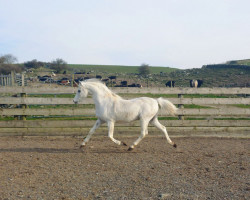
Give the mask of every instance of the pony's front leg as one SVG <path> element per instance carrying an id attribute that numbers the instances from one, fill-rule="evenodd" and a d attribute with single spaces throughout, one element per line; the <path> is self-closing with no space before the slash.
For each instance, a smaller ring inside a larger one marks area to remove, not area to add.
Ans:
<path id="1" fill-rule="evenodd" d="M 114 139 L 113 135 L 114 131 L 114 122 L 113 121 L 109 121 L 108 124 L 108 137 L 115 143 L 119 145 L 124 144 L 122 145 L 127 146 L 126 143 L 122 142 L 118 140 Z"/>
<path id="2" fill-rule="evenodd" d="M 90 139 L 93 134 L 97 128 L 99 128 L 102 123 L 103 125 L 103 120 L 102 122 L 99 118 L 89 132 L 87 136 L 82 143 L 80 147 L 81 148 L 85 146 L 86 144 Z"/>

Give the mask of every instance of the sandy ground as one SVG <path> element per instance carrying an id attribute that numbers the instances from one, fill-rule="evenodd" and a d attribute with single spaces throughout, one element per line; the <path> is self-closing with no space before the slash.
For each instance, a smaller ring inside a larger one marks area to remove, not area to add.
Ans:
<path id="1" fill-rule="evenodd" d="M 246 199 L 250 199 L 250 164 L 250 139 L 194 138 L 172 138 L 178 145 L 177 150 L 169 145 L 163 137 L 146 137 L 133 152 L 128 152 L 126 147 L 113 144 L 107 137 L 99 136 L 92 139 L 84 151 L 78 149 L 81 139 L 69 137 L 65 138 L 37 137 L 0 137 L 0 199 L 125 199 Z M 122 137 L 121 139 L 130 144 L 136 137 Z"/>

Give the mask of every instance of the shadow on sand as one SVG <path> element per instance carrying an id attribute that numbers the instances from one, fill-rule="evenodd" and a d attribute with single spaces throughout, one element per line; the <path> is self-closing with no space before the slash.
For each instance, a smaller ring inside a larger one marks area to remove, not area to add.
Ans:
<path id="1" fill-rule="evenodd" d="M 123 148 L 119 149 L 118 148 L 116 149 L 112 148 L 108 149 L 101 149 L 95 148 L 97 149 L 89 148 L 84 149 L 76 148 L 71 148 L 73 149 L 65 148 L 1 148 L 0 151 L 0 153 L 8 152 L 21 153 L 50 153 L 54 154 L 59 153 L 65 154 L 66 153 L 101 153 L 99 154 L 106 153 L 137 153 L 134 151 L 126 151 L 128 150 Z"/>

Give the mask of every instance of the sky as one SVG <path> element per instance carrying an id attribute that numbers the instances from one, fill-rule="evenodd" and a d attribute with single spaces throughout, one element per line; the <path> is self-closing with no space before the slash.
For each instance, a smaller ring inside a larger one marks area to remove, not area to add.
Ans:
<path id="1" fill-rule="evenodd" d="M 17 57 L 19 64 L 35 59 L 46 62 L 61 58 L 71 64 L 134 65 L 138 66 L 144 63 L 153 66 L 165 66 L 183 69 L 203 67 L 201 65 L 223 63 L 230 60 L 250 59 L 250 0 L 0 0 L 0 55 L 11 54 Z"/>

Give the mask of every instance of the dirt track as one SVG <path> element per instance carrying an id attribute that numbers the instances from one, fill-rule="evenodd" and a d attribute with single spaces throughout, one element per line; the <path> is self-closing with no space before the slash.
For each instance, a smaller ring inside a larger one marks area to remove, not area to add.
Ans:
<path id="1" fill-rule="evenodd" d="M 135 150 L 129 153 L 124 146 L 116 146 L 106 137 L 96 137 L 91 140 L 84 152 L 77 149 L 81 140 L 77 138 L 53 138 L 31 137 L 27 138 L 15 137 L 2 137 L 0 141 L 0 199 L 160 199 L 214 199 L 250 199 L 250 172 L 249 161 L 250 139 L 192 138 L 172 138 L 178 145 L 177 150 L 167 144 L 163 137 L 146 137 Z M 131 143 L 136 137 L 123 137 L 124 142 Z"/>

